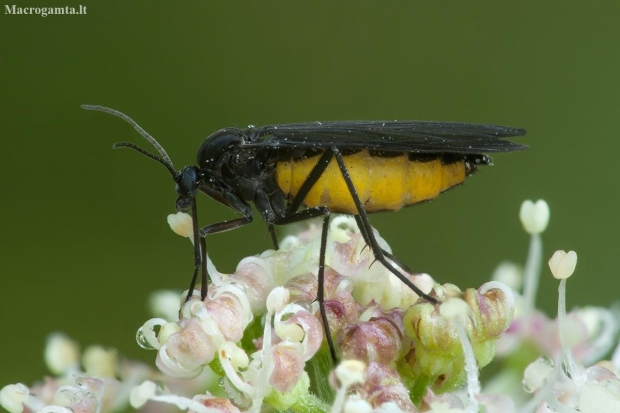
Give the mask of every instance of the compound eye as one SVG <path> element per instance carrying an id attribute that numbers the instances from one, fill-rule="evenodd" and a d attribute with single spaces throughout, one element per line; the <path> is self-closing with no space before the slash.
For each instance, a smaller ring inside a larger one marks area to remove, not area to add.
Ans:
<path id="1" fill-rule="evenodd" d="M 182 197 L 193 197 L 197 190 L 200 185 L 200 179 L 197 168 L 193 167 L 185 167 L 180 171 L 180 175 L 177 180 L 175 176 L 176 186 L 176 192 Z"/>

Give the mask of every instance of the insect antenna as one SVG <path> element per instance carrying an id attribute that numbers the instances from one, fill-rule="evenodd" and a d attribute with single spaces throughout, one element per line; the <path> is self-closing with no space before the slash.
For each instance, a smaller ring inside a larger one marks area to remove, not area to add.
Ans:
<path id="1" fill-rule="evenodd" d="M 146 156 L 164 165 L 174 177 L 176 174 L 173 164 L 169 156 L 163 147 L 147 132 L 128 116 L 121 112 L 107 107 L 96 105 L 86 105 L 81 105 L 82 109 L 99 111 L 114 115 L 122 119 L 128 123 L 146 139 L 152 144 L 159 153 L 161 157 L 155 155 L 134 144 L 126 142 L 117 143 L 113 145 L 113 148 L 127 147 L 133 149 Z"/>
<path id="2" fill-rule="evenodd" d="M 174 178 L 176 174 L 176 172 L 172 166 L 172 165 L 168 163 L 163 159 L 159 157 L 132 143 L 126 142 L 121 142 L 113 144 L 113 148 L 116 149 L 126 147 L 133 149 L 137 151 L 143 155 L 148 157 L 164 165 L 169 171 Z"/>

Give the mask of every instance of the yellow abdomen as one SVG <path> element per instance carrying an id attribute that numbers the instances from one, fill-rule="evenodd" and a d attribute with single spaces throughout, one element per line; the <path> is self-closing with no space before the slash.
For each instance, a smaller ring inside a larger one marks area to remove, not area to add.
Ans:
<path id="1" fill-rule="evenodd" d="M 463 182 L 467 174 L 464 160 L 443 164 L 440 158 L 422 161 L 410 160 L 407 153 L 394 157 L 372 156 L 367 149 L 344 157 L 345 164 L 360 198 L 367 212 L 394 211 L 406 206 L 434 198 L 444 191 Z M 358 212 L 335 159 L 333 159 L 306 197 L 302 204 L 308 207 L 326 206 L 334 212 L 354 214 Z M 290 199 L 294 198 L 321 156 L 315 156 L 301 160 L 291 160 L 278 162 L 275 173 L 277 185 Z"/>

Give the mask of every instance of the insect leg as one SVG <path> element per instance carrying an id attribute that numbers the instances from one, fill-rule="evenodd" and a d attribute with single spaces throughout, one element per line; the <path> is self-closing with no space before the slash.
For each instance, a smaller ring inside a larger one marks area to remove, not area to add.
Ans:
<path id="1" fill-rule="evenodd" d="M 199 232 L 198 225 L 197 210 L 195 198 L 192 198 L 191 206 L 192 226 L 192 231 L 194 250 L 194 264 L 195 266 L 193 275 L 189 290 L 185 301 L 188 302 L 194 290 L 197 279 L 199 269 L 202 267 L 206 269 L 206 264 L 202 266 L 202 263 L 207 261 L 200 258 L 205 255 L 206 249 L 206 242 L 203 242 Z M 202 292 L 206 297 L 206 287 L 202 286 Z M 205 277 L 203 269 L 203 280 Z"/>
<path id="2" fill-rule="evenodd" d="M 285 216 L 287 217 L 296 213 L 307 195 L 327 167 L 333 155 L 330 149 L 326 149 L 317 162 L 313 169 L 305 180 L 297 194 L 293 200 L 288 206 Z M 279 248 L 273 224 L 268 224 L 268 230 L 270 234 L 276 250 Z"/>
<path id="3" fill-rule="evenodd" d="M 251 216 L 239 218 L 228 221 L 212 224 L 198 229 L 197 223 L 195 200 L 192 205 L 192 210 L 194 233 L 194 244 L 195 266 L 194 273 L 186 299 L 186 303 L 190 299 L 196 285 L 198 273 L 198 269 L 201 268 L 201 299 L 204 300 L 206 298 L 208 290 L 208 275 L 206 267 L 206 235 L 214 234 L 223 232 L 238 228 L 253 222 Z"/>
<path id="4" fill-rule="evenodd" d="M 424 293 L 395 267 L 386 257 L 386 255 L 377 242 L 367 215 L 353 183 L 347 170 L 342 155 L 337 147 L 331 147 L 343 177 L 356 206 L 360 219 L 358 222 L 362 224 L 359 228 L 363 227 L 366 233 L 367 241 L 377 260 L 379 261 L 391 272 L 413 291 L 420 296 L 436 304 L 437 300 Z"/>
<path id="5" fill-rule="evenodd" d="M 413 271 L 408 268 L 405 264 L 392 254 L 387 251 L 382 249 L 383 253 L 389 260 L 393 262 L 403 270 L 410 274 L 420 274 L 419 272 Z M 370 243 L 366 229 L 359 215 L 355 215 L 354 217 L 362 235 L 362 236 L 366 243 L 366 247 L 370 245 Z"/>
<path id="6" fill-rule="evenodd" d="M 408 266 L 407 266 L 399 259 L 392 254 L 384 250 L 382 250 L 385 256 L 399 267 L 407 273 L 413 275 L 418 275 L 423 273 L 419 273 L 421 272 L 411 270 Z M 430 301 L 435 302 L 435 299 Z"/>
<path id="7" fill-rule="evenodd" d="M 268 231 L 271 237 L 274 247 L 275 250 L 279 250 L 279 246 L 277 238 L 275 231 L 275 228 L 273 224 L 269 223 L 268 226 Z"/>
<path id="8" fill-rule="evenodd" d="M 367 247 L 371 244 L 370 243 L 366 229 L 359 215 L 354 215 L 354 217 L 356 221 L 358 227 L 366 244 L 363 248 L 362 251 Z"/>
<path id="9" fill-rule="evenodd" d="M 277 220 L 274 224 L 281 225 L 293 223 L 305 220 L 323 215 L 323 220 L 320 249 L 317 292 L 317 300 L 319 304 L 320 313 L 330 352 L 335 365 L 337 361 L 335 348 L 331 334 L 324 304 L 325 288 L 324 283 L 325 261 L 326 244 L 331 211 L 326 207 L 316 207 L 297 212 Z"/>
<path id="10" fill-rule="evenodd" d="M 287 209 L 286 216 L 288 216 L 295 213 L 301 205 L 309 192 L 324 172 L 333 156 L 333 153 L 328 147 L 322 155 L 302 185 L 292 202 Z"/>
<path id="11" fill-rule="evenodd" d="M 248 216 L 244 217 L 238 218 L 232 220 L 211 224 L 200 229 L 199 232 L 201 237 L 205 237 L 207 235 L 215 234 L 235 229 L 251 223 L 253 220 L 253 216 Z"/>

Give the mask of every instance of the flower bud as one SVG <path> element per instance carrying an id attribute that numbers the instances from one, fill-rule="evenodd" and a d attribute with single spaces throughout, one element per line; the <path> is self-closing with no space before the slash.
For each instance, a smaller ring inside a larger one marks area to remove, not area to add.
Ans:
<path id="1" fill-rule="evenodd" d="M 317 290 L 318 286 L 317 277 L 311 273 L 306 273 L 295 277 L 288 281 L 284 286 L 286 288 L 290 291 L 291 298 L 291 302 L 305 302 L 310 303 L 314 301 L 317 295 Z"/>
<path id="2" fill-rule="evenodd" d="M 152 293 L 149 298 L 149 309 L 154 317 L 162 318 L 168 321 L 175 322 L 179 320 L 180 298 L 177 292 L 170 290 L 160 290 Z"/>
<path id="3" fill-rule="evenodd" d="M 268 294 L 267 300 L 267 311 L 272 314 L 281 311 L 284 307 L 289 301 L 290 297 L 289 291 L 283 287 L 277 287 Z"/>
<path id="4" fill-rule="evenodd" d="M 510 324 L 514 311 L 514 298 L 510 288 L 498 282 L 491 282 L 482 286 L 479 290 L 469 289 L 462 293 L 458 293 L 458 289 L 450 285 L 441 286 L 437 290 L 444 301 L 449 302 L 460 303 L 459 308 L 466 304 L 464 309 L 452 311 L 448 303 L 441 305 L 439 311 L 434 305 L 427 303 L 420 303 L 413 306 L 406 312 L 403 322 L 405 327 L 406 335 L 413 339 L 415 347 L 407 358 L 412 364 L 413 371 L 418 371 L 420 376 L 413 378 L 431 381 L 433 391 L 446 391 L 460 386 L 465 381 L 464 358 L 461 340 L 457 332 L 457 325 L 454 316 L 458 316 L 458 322 L 462 323 L 464 331 L 470 339 L 473 352 L 480 368 L 486 365 L 492 360 L 495 353 L 495 341 Z M 450 314 L 450 319 L 441 315 L 440 312 Z M 462 299 L 449 298 L 461 295 Z"/>
<path id="5" fill-rule="evenodd" d="M 499 264 L 494 271 L 492 277 L 493 280 L 501 282 L 507 285 L 514 290 L 519 290 L 522 288 L 523 280 L 523 268 L 516 264 L 511 262 L 506 261 Z"/>
<path id="6" fill-rule="evenodd" d="M 554 367 L 551 359 L 544 357 L 539 357 L 538 359 L 528 365 L 525 370 L 522 385 L 525 392 L 530 393 L 538 391 L 544 384 L 548 377 L 553 371 Z"/>
<path id="7" fill-rule="evenodd" d="M 275 328 L 277 335 L 283 340 L 300 341 L 303 347 L 304 362 L 308 360 L 320 349 L 323 339 L 323 329 L 320 320 L 305 309 L 299 309 L 290 316 L 290 317 L 283 321 L 279 318 L 276 319 Z M 295 339 L 287 328 L 294 326 L 298 328 L 300 335 Z"/>
<path id="8" fill-rule="evenodd" d="M 344 360 L 338 365 L 334 371 L 334 375 L 337 380 L 337 383 L 333 383 L 334 386 L 340 388 L 348 388 L 355 384 L 363 383 L 365 379 L 367 364 L 359 360 L 354 359 L 350 360 Z"/>
<path id="9" fill-rule="evenodd" d="M 274 346 L 272 354 L 274 361 L 274 369 L 269 380 L 269 384 L 277 390 L 283 393 L 288 393 L 293 389 L 302 375 L 305 365 L 303 354 L 303 348 L 300 343 L 290 342 L 280 342 Z"/>
<path id="10" fill-rule="evenodd" d="M 184 327 L 179 331 L 171 335 L 167 343 L 160 348 L 157 363 L 161 370 L 175 377 L 184 377 L 185 373 L 194 372 L 200 373 L 201 367 L 208 364 L 214 359 L 216 350 L 212 338 L 205 333 L 200 322 L 196 319 L 189 319 Z"/>
<path id="11" fill-rule="evenodd" d="M 579 398 L 579 411 L 584 412 L 616 412 L 620 411 L 620 380 L 615 379 L 599 383 L 589 383 L 585 385 L 580 389 Z"/>
<path id="12" fill-rule="evenodd" d="M 475 329 L 473 340 L 482 340 L 497 339 L 510 325 L 513 319 L 515 310 L 515 299 L 514 294 L 510 288 L 506 285 L 496 281 L 484 283 L 478 290 L 471 289 L 467 289 L 463 298 L 471 310 L 475 319 L 480 321 L 476 326 L 482 330 Z"/>
<path id="13" fill-rule="evenodd" d="M 141 384 L 133 388 L 130 395 L 130 403 L 133 408 L 138 409 L 142 407 L 145 403 L 156 395 L 157 387 L 156 383 L 147 380 Z"/>
<path id="14" fill-rule="evenodd" d="M 28 387 L 21 383 L 5 385 L 0 391 L 0 405 L 11 413 L 21 413 L 24 409 L 23 403 L 28 400 L 29 396 L 29 391 Z"/>
<path id="15" fill-rule="evenodd" d="M 236 342 L 242 338 L 244 330 L 247 324 L 244 319 L 244 307 L 237 296 L 229 292 L 225 292 L 218 295 L 213 299 L 206 301 L 205 305 L 209 314 L 216 322 L 224 338 L 229 341 Z M 248 315 L 251 317 L 251 313 Z"/>
<path id="16" fill-rule="evenodd" d="M 310 405 L 307 405 L 310 387 L 310 379 L 308 374 L 303 370 L 301 376 L 294 387 L 289 392 L 284 393 L 274 390 L 266 397 L 266 401 L 277 411 L 304 411 L 309 412 L 314 411 Z M 296 409 L 296 405 L 304 407 Z"/>
<path id="17" fill-rule="evenodd" d="M 325 300 L 324 304 L 327 316 L 329 327 L 332 337 L 336 337 L 341 329 L 347 324 L 358 320 L 358 313 L 357 311 L 358 305 L 354 299 L 348 291 L 342 291 L 333 299 Z"/>
<path id="18" fill-rule="evenodd" d="M 63 334 L 57 333 L 53 333 L 48 337 L 45 349 L 45 355 L 44 355 L 47 366 L 53 374 L 60 375 L 70 370 L 77 370 L 79 367 L 79 354 L 80 350 L 78 344 Z"/>
<path id="19" fill-rule="evenodd" d="M 205 406 L 210 411 L 215 411 L 221 413 L 241 413 L 241 410 L 234 405 L 230 400 L 222 398 L 212 396 L 208 395 L 200 395 L 194 397 L 194 401 L 195 400 Z M 190 413 L 192 413 L 196 411 L 190 410 Z"/>
<path id="20" fill-rule="evenodd" d="M 368 397 L 364 397 L 375 409 L 387 403 L 394 403 L 401 411 L 408 412 L 415 412 L 417 411 L 410 398 L 409 392 L 402 382 L 398 373 L 391 368 L 376 362 L 371 362 L 366 371 L 366 379 L 364 383 L 363 388 Z"/>
<path id="21" fill-rule="evenodd" d="M 101 346 L 95 345 L 87 348 L 85 350 L 82 358 L 84 367 L 89 376 L 98 377 L 105 377 L 112 378 L 116 377 L 116 373 L 118 361 L 118 352 L 114 349 L 106 349 Z"/>
<path id="22" fill-rule="evenodd" d="M 274 287 L 273 280 L 274 276 L 271 270 L 269 263 L 263 259 L 255 257 L 247 257 L 240 261 L 234 273 L 230 276 L 230 280 L 240 284 L 243 286 L 251 307 L 251 312 L 255 315 L 259 315 L 265 313 L 265 305 L 268 294 Z"/>
<path id="23" fill-rule="evenodd" d="M 356 395 L 351 395 L 346 401 L 343 408 L 343 413 L 368 413 L 377 412 L 377 410 L 374 410 L 371 404 L 365 400 L 354 396 Z M 390 413 L 392 411 L 395 413 L 403 412 L 399 409 L 398 410 L 390 408 L 396 406 L 389 406 L 391 407 L 385 410 L 380 410 L 380 412 Z"/>
<path id="24" fill-rule="evenodd" d="M 367 362 L 376 361 L 383 364 L 389 364 L 400 352 L 402 345 L 402 337 L 399 329 L 391 322 L 384 318 L 374 318 L 370 321 L 347 324 L 340 332 L 338 338 L 339 347 L 342 353 L 342 358 L 346 358 L 361 360 Z"/>

